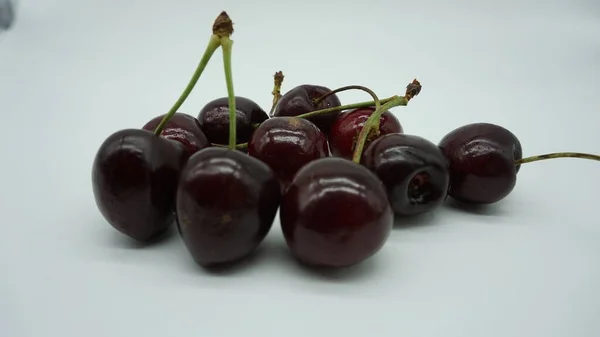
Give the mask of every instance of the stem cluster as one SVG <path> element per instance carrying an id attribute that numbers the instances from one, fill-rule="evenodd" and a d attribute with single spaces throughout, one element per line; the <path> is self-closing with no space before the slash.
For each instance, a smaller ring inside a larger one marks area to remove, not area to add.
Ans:
<path id="1" fill-rule="evenodd" d="M 233 33 L 233 22 L 224 10 L 216 19 L 212 28 L 212 33 L 202 57 L 192 76 L 184 90 L 171 108 L 165 115 L 154 131 L 155 135 L 159 136 L 168 122 L 183 104 L 194 88 L 211 58 L 219 47 L 222 47 L 225 78 L 228 95 L 229 115 L 229 149 L 239 149 L 247 147 L 247 143 L 237 144 L 236 133 L 237 129 L 236 120 L 237 115 L 232 72 L 232 51 L 233 41 L 229 38 Z M 384 99 L 379 99 L 375 93 L 369 89 L 362 86 L 352 85 L 339 88 L 313 100 L 313 103 L 317 104 L 329 96 L 342 91 L 353 89 L 362 90 L 370 94 L 373 100 L 314 111 L 296 116 L 300 118 L 309 118 L 319 115 L 353 109 L 370 107 L 375 106 L 375 110 L 367 120 L 359 134 L 352 160 L 356 163 L 360 163 L 362 154 L 368 140 L 381 134 L 379 129 L 381 117 L 384 112 L 396 106 L 406 106 L 410 100 L 419 94 L 422 87 L 419 81 L 415 79 L 406 88 L 404 96 L 395 95 Z M 528 157 L 515 161 L 515 165 L 523 164 L 542 160 L 558 158 L 580 158 L 600 161 L 600 156 L 591 154 L 574 152 L 560 152 Z M 281 88 L 284 77 L 283 72 L 279 71 L 274 74 L 273 103 L 269 115 L 272 116 L 275 108 L 281 96 Z M 214 146 L 225 147 L 221 144 L 213 144 Z M 253 126 L 258 128 L 259 124 Z"/>

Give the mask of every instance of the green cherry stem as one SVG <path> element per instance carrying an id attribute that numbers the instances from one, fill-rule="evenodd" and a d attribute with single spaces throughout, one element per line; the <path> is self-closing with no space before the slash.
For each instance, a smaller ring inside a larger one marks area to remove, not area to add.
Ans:
<path id="1" fill-rule="evenodd" d="M 205 51 L 193 75 L 188 84 L 178 99 L 169 111 L 163 118 L 159 124 L 155 129 L 154 134 L 157 136 L 161 134 L 164 127 L 185 101 L 194 88 L 200 77 L 214 53 L 220 46 L 220 42 L 217 36 L 213 35 L 210 39 Z"/>
<path id="2" fill-rule="evenodd" d="M 237 130 L 237 114 L 233 82 L 231 59 L 233 42 L 230 37 L 233 33 L 233 24 L 227 13 L 223 10 L 213 25 L 213 31 L 220 39 L 220 44 L 222 48 L 224 70 L 228 96 L 229 122 L 229 149 L 233 150 L 236 148 L 237 138 L 236 132 Z"/>
<path id="3" fill-rule="evenodd" d="M 227 87 L 229 108 L 229 148 L 232 150 L 236 149 L 237 137 L 236 133 L 237 129 L 237 112 L 236 107 L 232 73 L 231 60 L 232 49 L 233 41 L 227 37 L 221 38 L 221 43 L 223 54 L 223 58 L 225 75 Z"/>
<path id="4" fill-rule="evenodd" d="M 544 160 L 550 159 L 565 158 L 575 158 L 593 160 L 600 161 L 600 155 L 589 154 L 585 153 L 571 152 L 558 152 L 556 153 L 552 153 L 540 155 L 532 156 L 520 159 L 515 161 L 516 166 L 517 165 L 534 162 Z"/>
<path id="5" fill-rule="evenodd" d="M 241 144 L 236 144 L 236 149 L 244 149 L 248 147 L 248 143 L 239 143 Z M 227 148 L 230 146 L 226 145 L 214 143 L 211 143 L 211 146 L 218 147 Z"/>
<path id="6" fill-rule="evenodd" d="M 281 92 L 281 88 L 284 78 L 282 71 L 279 71 L 274 74 L 274 86 L 272 92 L 273 97 L 272 106 L 269 113 L 269 116 L 272 117 L 276 106 L 278 102 L 281 98 L 282 97 Z"/>
<path id="7" fill-rule="evenodd" d="M 391 100 L 380 106 L 371 114 L 360 131 L 357 141 L 355 150 L 353 154 L 353 161 L 358 164 L 360 164 L 361 156 L 368 139 L 372 135 L 378 135 L 381 116 L 384 112 L 394 107 L 402 105 L 407 105 L 410 100 L 415 96 L 419 94 L 421 87 L 420 83 L 416 79 L 407 86 L 405 96 L 396 96 Z"/>
<path id="8" fill-rule="evenodd" d="M 372 107 L 377 103 L 373 100 L 372 101 L 368 101 L 351 104 L 318 110 L 296 116 L 296 117 L 301 118 L 308 118 L 324 114 L 341 111 L 346 110 L 354 109 Z M 399 96 L 396 95 L 391 97 L 380 100 L 380 104 L 384 104 L 390 102 L 395 98 Z M 402 105 L 407 105 L 405 104 L 399 104 Z"/>
<path id="9" fill-rule="evenodd" d="M 163 118 L 154 131 L 154 135 L 160 135 L 168 122 L 177 111 L 180 108 L 194 88 L 213 55 L 217 49 L 221 46 L 220 37 L 217 33 L 215 28 L 218 27 L 218 23 L 223 20 L 222 16 L 223 12 L 215 21 L 213 25 L 213 34 L 210 38 L 208 44 L 200 61 L 192 77 L 183 92 L 169 111 Z"/>

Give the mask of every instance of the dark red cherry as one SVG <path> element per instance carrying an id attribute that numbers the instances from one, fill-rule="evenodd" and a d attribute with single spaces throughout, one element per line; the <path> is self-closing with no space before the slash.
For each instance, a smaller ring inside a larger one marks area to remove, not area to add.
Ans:
<path id="1" fill-rule="evenodd" d="M 134 239 L 142 242 L 151 240 L 161 234 L 172 225 L 176 190 L 181 169 L 188 157 L 186 149 L 181 143 L 156 136 L 150 131 L 138 129 L 125 129 L 111 134 L 100 146 L 94 160 L 92 170 L 92 186 L 96 203 L 102 215 L 117 230 Z"/>
<path id="2" fill-rule="evenodd" d="M 446 198 L 449 184 L 449 173 L 444 155 L 437 145 L 426 139 L 415 135 L 393 133 L 381 136 L 372 142 L 364 151 L 361 163 L 376 173 L 387 189 L 388 198 L 392 208 L 396 214 L 406 216 L 421 214 L 432 210 L 441 205 Z"/>
<path id="3" fill-rule="evenodd" d="M 308 84 L 304 84 L 296 87 L 290 90 L 283 95 L 278 102 L 273 114 L 275 116 L 296 116 L 318 110 L 341 106 L 341 102 L 336 94 L 330 95 L 316 104 L 312 101 L 331 91 L 328 87 Z M 327 135 L 330 128 L 339 112 L 333 112 L 308 118 Z"/>
<path id="4" fill-rule="evenodd" d="M 226 145 L 229 143 L 229 105 L 227 97 L 220 97 L 206 104 L 201 110 L 198 116 L 198 120 L 206 136 L 211 143 Z M 236 96 L 235 100 L 237 113 L 236 124 L 236 132 L 237 144 L 248 142 L 254 130 L 253 124 L 260 123 L 269 118 L 266 112 L 255 102 L 245 97 Z"/>
<path id="5" fill-rule="evenodd" d="M 186 147 L 189 156 L 202 149 L 210 146 L 210 143 L 202 130 L 198 121 L 195 117 L 184 113 L 175 113 L 166 124 L 161 133 L 162 137 L 180 142 Z M 163 119 L 164 115 L 153 118 L 141 128 L 153 132 Z"/>
<path id="6" fill-rule="evenodd" d="M 207 268 L 230 264 L 249 256 L 261 243 L 271 228 L 279 206 L 281 197 L 279 184 L 269 167 L 257 159 L 237 151 L 221 148 L 213 147 L 199 151 L 190 158 L 181 176 L 177 194 L 177 212 L 180 234 L 193 259 L 201 266 Z"/>
<path id="7" fill-rule="evenodd" d="M 311 161 L 328 156 L 329 152 L 326 136 L 315 124 L 303 118 L 291 117 L 273 117 L 260 125 L 255 131 L 248 145 L 248 153 L 270 166 L 281 185 L 284 192 L 298 170 Z"/>
<path id="8" fill-rule="evenodd" d="M 333 157 L 328 157 L 313 161 L 299 170 L 283 198 L 280 210 L 280 219 L 283 233 L 288 246 L 295 257 L 300 261 L 309 265 L 329 267 L 341 267 L 355 265 L 371 257 L 381 249 L 389 236 L 393 225 L 393 216 L 384 187 L 380 180 L 368 169 L 349 160 Z"/>
<path id="9" fill-rule="evenodd" d="M 332 155 L 348 159 L 352 159 L 358 136 L 368 118 L 375 110 L 374 106 L 369 108 L 362 108 L 346 111 L 339 115 L 335 120 L 328 135 L 328 139 Z M 402 133 L 403 129 L 398 119 L 390 111 L 386 111 L 381 115 L 380 122 L 380 135 L 392 133 Z M 371 138 L 366 142 L 365 147 L 366 148 L 374 138 Z"/>
<path id="10" fill-rule="evenodd" d="M 449 196 L 459 201 L 474 204 L 488 204 L 496 202 L 504 198 L 511 193 L 516 183 L 516 178 L 519 167 L 513 163 L 522 158 L 522 150 L 521 143 L 513 133 L 503 127 L 488 123 L 474 123 L 457 128 L 450 132 L 440 141 L 438 145 L 447 159 L 450 172 L 450 183 Z"/>

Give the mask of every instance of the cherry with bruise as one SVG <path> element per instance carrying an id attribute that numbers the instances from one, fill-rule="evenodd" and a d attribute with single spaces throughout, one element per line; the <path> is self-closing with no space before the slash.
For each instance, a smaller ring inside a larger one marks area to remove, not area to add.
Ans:
<path id="1" fill-rule="evenodd" d="M 208 268 L 230 265 L 251 255 L 264 239 L 270 230 L 281 200 L 280 186 L 269 166 L 257 159 L 237 151 L 218 147 L 211 147 L 198 152 L 191 157 L 181 175 L 177 192 L 176 207 L 180 234 L 189 252 L 198 265 Z"/>
<path id="2" fill-rule="evenodd" d="M 202 130 L 198 121 L 195 117 L 184 113 L 175 113 L 170 118 L 163 129 L 162 128 L 161 136 L 165 138 L 180 142 L 186 147 L 189 156 L 200 150 L 210 146 L 211 145 L 206 136 Z M 143 126 L 142 129 L 153 132 L 161 122 L 165 115 L 163 114 L 152 119 Z"/>
<path id="3" fill-rule="evenodd" d="M 200 111 L 197 119 L 206 136 L 211 143 L 224 145 L 229 143 L 229 105 L 227 97 L 221 97 L 207 103 Z M 245 97 L 235 96 L 236 108 L 236 124 L 237 144 L 248 142 L 254 130 L 254 125 L 261 123 L 269 118 L 268 114 L 255 102 Z"/>
<path id="4" fill-rule="evenodd" d="M 382 136 L 371 142 L 362 155 L 361 163 L 375 173 L 385 185 L 389 201 L 395 214 L 403 216 L 410 216 L 429 212 L 440 206 L 446 198 L 450 179 L 445 157 L 436 144 L 420 136 L 395 133 L 391 133 Z"/>
<path id="5" fill-rule="evenodd" d="M 248 145 L 248 154 L 260 160 L 270 166 L 281 185 L 282 191 L 286 189 L 299 169 L 309 162 L 329 156 L 329 150 L 326 136 L 315 124 L 306 119 L 294 117 L 273 117 L 260 125 L 255 131 Z"/>
<path id="6" fill-rule="evenodd" d="M 92 185 L 95 201 L 101 213 L 110 225 L 122 233 L 140 242 L 148 242 L 162 234 L 172 225 L 174 217 L 175 195 L 180 173 L 188 157 L 186 149 L 181 143 L 156 136 L 150 131 L 138 129 L 125 129 L 113 133 L 100 146 L 93 161 L 92 172 Z"/>
<path id="7" fill-rule="evenodd" d="M 393 224 L 393 214 L 383 185 L 376 175 L 366 168 L 351 161 L 335 157 L 327 157 L 310 162 L 299 170 L 282 199 L 280 211 L 280 221 L 286 242 L 293 256 L 304 264 L 322 267 L 343 267 L 355 265 L 368 259 L 380 251 L 390 234 Z"/>
<path id="8" fill-rule="evenodd" d="M 358 137 L 367 120 L 375 110 L 374 106 L 346 111 L 337 116 L 330 130 L 328 137 L 329 144 L 332 155 L 348 159 L 352 159 Z M 390 111 L 386 111 L 381 114 L 379 129 L 379 135 L 371 138 L 365 143 L 365 147 L 378 136 L 393 133 L 403 133 L 403 129 L 398 119 Z"/>
<path id="9" fill-rule="evenodd" d="M 323 86 L 308 84 L 303 84 L 289 90 L 280 98 L 273 112 L 273 116 L 289 116 L 293 117 L 319 110 L 342 106 L 340 100 L 336 94 L 331 94 L 322 99 L 319 98 L 332 91 L 328 88 Z M 332 113 L 322 114 L 307 118 L 326 134 L 328 133 L 330 128 L 339 112 L 330 112 Z"/>
<path id="10" fill-rule="evenodd" d="M 505 128 L 491 123 L 473 123 L 454 129 L 441 139 L 438 145 L 446 158 L 450 173 L 450 187 L 447 195 L 458 201 L 473 204 L 490 204 L 500 201 L 511 193 L 515 186 L 520 165 L 515 165 L 515 161 L 522 159 L 522 147 L 520 142 L 514 134 Z"/>

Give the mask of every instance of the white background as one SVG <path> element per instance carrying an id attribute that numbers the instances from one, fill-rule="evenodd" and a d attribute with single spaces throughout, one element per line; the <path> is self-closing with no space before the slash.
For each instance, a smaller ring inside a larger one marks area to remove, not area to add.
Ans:
<path id="1" fill-rule="evenodd" d="M 278 220 L 254 261 L 224 274 L 209 274 L 196 267 L 176 234 L 160 245 L 143 248 L 134 245 L 106 224 L 94 204 L 91 187 L 91 163 L 103 139 L 118 129 L 142 126 L 148 120 L 167 111 L 186 85 L 210 36 L 212 22 L 223 8 L 235 22 L 233 63 L 236 94 L 252 98 L 268 110 L 271 100 L 272 74 L 279 69 L 285 72 L 284 91 L 305 82 L 335 87 L 358 83 L 374 89 L 381 98 L 403 93 L 406 84 L 417 76 L 424 90 L 409 106 L 394 109 L 407 133 L 419 134 L 435 142 L 455 127 L 474 122 L 493 122 L 508 128 L 521 138 L 525 156 L 557 151 L 600 152 L 600 103 L 600 4 L 597 0 L 506 1 L 286 1 L 88 0 L 22 0 L 14 29 L 0 36 L 0 93 L 1 133 L 0 337 L 260 336 L 265 337 L 346 336 L 477 337 L 556 336 L 575 337 L 600 336 L 600 277 L 599 162 L 565 159 L 527 164 L 520 172 L 516 189 L 505 201 L 474 214 L 448 206 L 394 230 L 386 246 L 376 257 L 350 271 L 322 275 L 299 268 L 287 255 Z M 226 95 L 221 56 L 218 51 L 182 111 L 195 115 L 208 100 Z M 354 91 L 339 94 L 344 103 L 368 100 L 366 94 Z"/>

